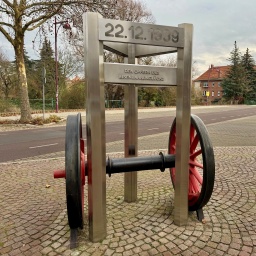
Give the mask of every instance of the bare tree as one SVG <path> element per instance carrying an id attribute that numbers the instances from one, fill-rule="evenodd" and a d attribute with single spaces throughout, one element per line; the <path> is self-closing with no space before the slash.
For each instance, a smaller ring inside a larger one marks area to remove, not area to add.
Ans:
<path id="1" fill-rule="evenodd" d="M 79 9 L 79 5 L 83 10 L 94 9 L 108 10 L 113 7 L 110 5 L 115 1 L 109 0 L 69 0 L 49 0 L 45 1 L 35 0 L 1 0 L 0 5 L 0 31 L 14 48 L 17 72 L 19 81 L 20 96 L 21 106 L 20 104 L 21 112 L 21 122 L 28 122 L 31 118 L 31 114 L 28 93 L 26 70 L 24 60 L 24 41 L 25 33 L 36 29 L 40 27 L 44 30 L 43 24 L 55 15 L 59 15 L 67 17 L 71 14 L 71 5 L 75 8 Z"/>
<path id="2" fill-rule="evenodd" d="M 13 74 L 13 66 L 1 49 L 0 50 L 0 90 L 3 94 L 6 99 L 8 98 L 11 92 L 12 90 L 13 92 L 15 81 L 16 76 L 17 75 Z"/>
<path id="3" fill-rule="evenodd" d="M 58 61 L 61 63 L 63 73 L 65 78 L 71 78 L 79 75 L 83 70 L 83 60 L 77 58 L 70 50 L 64 49 L 62 50 L 60 50 L 58 55 L 59 55 Z"/>
<path id="4" fill-rule="evenodd" d="M 153 57 L 153 64 L 159 66 L 164 66 L 173 67 L 173 68 L 177 67 L 177 54 L 175 53 L 171 53 L 173 54 L 169 54 L 157 56 Z"/>
<path id="5" fill-rule="evenodd" d="M 118 0 L 117 3 L 116 7 L 111 14 L 110 17 L 108 17 L 108 13 L 105 17 L 108 18 L 112 18 L 117 19 L 129 21 L 147 23 L 155 23 L 155 20 L 153 16 L 151 11 L 147 8 L 146 4 L 141 1 L 129 0 Z"/>

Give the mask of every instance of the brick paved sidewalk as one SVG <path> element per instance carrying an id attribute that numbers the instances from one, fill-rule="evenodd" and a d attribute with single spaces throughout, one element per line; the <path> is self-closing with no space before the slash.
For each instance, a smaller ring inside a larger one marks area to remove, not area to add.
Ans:
<path id="1" fill-rule="evenodd" d="M 178 227 L 173 224 L 173 205 L 174 193 L 168 172 L 162 173 L 158 171 L 147 171 L 138 173 L 138 202 L 128 204 L 123 201 L 123 174 L 114 174 L 111 178 L 107 178 L 107 238 L 99 243 L 91 243 L 88 239 L 88 225 L 85 214 L 85 229 L 79 232 L 79 246 L 75 249 L 69 250 L 69 228 L 67 221 L 65 195 L 65 180 L 53 180 L 53 169 L 64 169 L 64 152 L 58 152 L 38 158 L 0 164 L 0 255 L 167 255 L 256 255 L 256 128 L 256 115 L 248 118 L 234 120 L 207 126 L 214 146 L 216 165 L 216 177 L 214 190 L 211 200 L 204 209 L 205 216 L 207 220 L 206 224 L 198 223 L 195 213 L 190 213 L 187 227 Z M 168 133 L 142 137 L 139 140 L 140 155 L 159 154 L 158 150 L 145 151 L 153 147 L 159 149 L 168 147 Z M 122 151 L 124 142 L 107 143 L 108 152 Z M 122 154 L 112 153 L 111 157 L 118 157 Z"/>
<path id="2" fill-rule="evenodd" d="M 63 158 L 7 164 L 1 164 L 0 177 L 1 181 L 0 190 L 0 255 L 256 255 L 256 187 L 256 147 L 251 147 L 215 147 L 216 163 L 216 181 L 213 195 L 211 200 L 204 209 L 205 216 L 207 220 L 206 224 L 199 223 L 196 218 L 195 213 L 190 213 L 187 227 L 178 227 L 173 224 L 173 204 L 174 194 L 168 172 L 152 171 L 140 172 L 138 186 L 138 202 L 128 204 L 123 201 L 123 174 L 116 174 L 107 179 L 107 225 L 108 237 L 99 243 L 91 243 L 88 239 L 88 225 L 86 221 L 84 230 L 79 232 L 79 246 L 75 249 L 69 250 L 69 232 L 65 204 L 65 187 L 64 180 L 54 180 L 52 174 L 55 169 L 65 168 Z"/>

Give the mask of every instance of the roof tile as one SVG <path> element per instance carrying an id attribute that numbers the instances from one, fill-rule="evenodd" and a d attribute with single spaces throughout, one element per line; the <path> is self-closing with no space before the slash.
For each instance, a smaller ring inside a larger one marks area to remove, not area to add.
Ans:
<path id="1" fill-rule="evenodd" d="M 222 80 L 226 75 L 230 68 L 230 66 L 217 66 L 211 65 L 208 70 L 201 75 L 196 79 L 193 81 L 201 81 L 218 80 Z"/>

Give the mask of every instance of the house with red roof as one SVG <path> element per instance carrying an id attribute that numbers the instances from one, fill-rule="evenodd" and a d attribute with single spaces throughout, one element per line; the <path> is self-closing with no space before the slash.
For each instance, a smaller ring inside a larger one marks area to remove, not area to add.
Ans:
<path id="1" fill-rule="evenodd" d="M 202 93 L 202 103 L 206 105 L 209 105 L 213 103 L 216 103 L 222 98 L 223 94 L 221 84 L 222 81 L 227 74 L 230 68 L 230 66 L 217 66 L 211 65 L 208 70 L 201 75 L 193 81 L 194 83 L 195 88 L 200 88 L 200 89 Z"/>

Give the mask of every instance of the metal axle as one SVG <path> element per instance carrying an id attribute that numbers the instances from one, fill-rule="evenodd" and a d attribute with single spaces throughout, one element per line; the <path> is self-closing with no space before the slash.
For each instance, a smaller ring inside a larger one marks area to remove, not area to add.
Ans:
<path id="1" fill-rule="evenodd" d="M 175 167 L 175 155 L 164 155 L 161 151 L 158 156 L 138 157 L 123 158 L 117 159 L 112 159 L 108 158 L 106 165 L 106 173 L 110 176 L 114 173 L 119 173 L 128 172 L 139 171 L 155 169 L 160 169 L 163 173 L 165 170 L 165 168 L 170 168 Z"/>
<path id="2" fill-rule="evenodd" d="M 163 172 L 165 171 L 165 168 L 171 168 L 175 167 L 175 155 L 169 155 L 171 154 L 164 155 L 161 151 L 158 156 L 136 157 L 124 158 L 116 159 L 112 159 L 108 158 L 106 164 L 106 173 L 110 176 L 115 173 L 120 173 L 129 172 L 140 171 L 149 170 L 160 169 L 162 173 Z M 55 170 L 54 173 L 54 178 L 65 178 L 66 174 L 65 170 Z M 85 163 L 85 176 L 88 176 L 87 167 L 87 163 Z"/>

